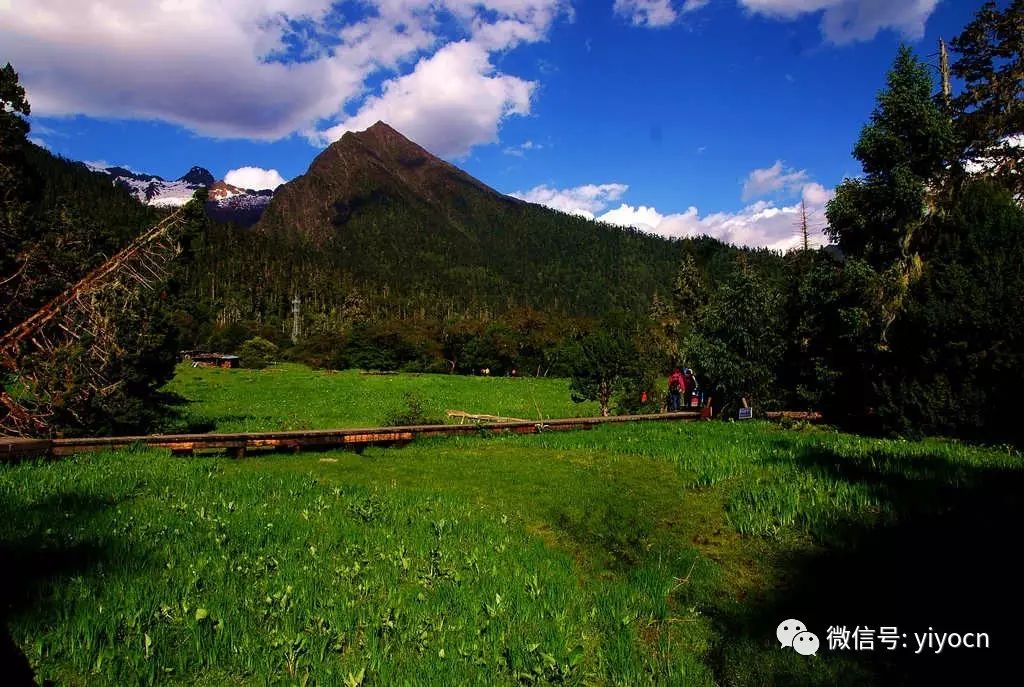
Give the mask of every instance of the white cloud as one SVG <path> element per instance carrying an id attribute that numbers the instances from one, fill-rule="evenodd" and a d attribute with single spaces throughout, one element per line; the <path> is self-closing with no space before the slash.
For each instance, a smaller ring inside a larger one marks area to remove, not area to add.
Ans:
<path id="1" fill-rule="evenodd" d="M 815 12 L 837 5 L 845 0 L 738 0 L 739 4 L 754 12 L 785 19 L 792 19 L 806 13 Z"/>
<path id="2" fill-rule="evenodd" d="M 632 226 L 644 229 L 648 231 L 654 231 L 665 218 L 653 207 L 642 206 L 634 207 L 623 203 L 617 208 L 607 211 L 599 217 L 601 221 L 622 226 Z"/>
<path id="3" fill-rule="evenodd" d="M 656 0 L 615 0 L 614 9 L 615 13 L 626 18 L 635 26 L 643 26 L 655 28 L 667 26 L 675 22 L 681 14 L 689 13 L 701 9 L 709 4 L 710 0 Z"/>
<path id="4" fill-rule="evenodd" d="M 486 50 L 471 41 L 461 41 L 446 46 L 429 58 L 419 61 L 413 72 L 384 83 L 382 94 L 369 98 L 355 115 L 318 135 L 325 142 L 335 140 L 347 131 L 363 130 L 378 120 L 384 121 L 436 154 L 443 156 L 462 156 L 473 146 L 496 141 L 499 123 L 508 116 L 529 114 L 531 97 L 536 84 L 513 76 L 496 73 Z"/>
<path id="5" fill-rule="evenodd" d="M 784 251 L 797 247 L 801 240 L 797 232 L 801 217 L 800 203 L 780 207 L 768 201 L 758 201 L 736 212 L 720 212 L 702 215 L 694 205 L 681 213 L 663 215 L 652 207 L 633 207 L 625 204 L 596 218 L 599 220 L 622 226 L 632 226 L 647 232 L 671 238 L 682 238 L 706 235 L 734 245 L 753 247 L 765 247 L 773 250 Z M 833 193 L 812 182 L 804 192 L 811 231 L 811 243 L 819 246 L 829 243 L 823 233 L 824 221 L 824 205 Z"/>
<path id="6" fill-rule="evenodd" d="M 634 26 L 661 27 L 670 25 L 677 19 L 678 15 L 672 4 L 671 0 L 615 0 L 614 11 L 630 20 Z"/>
<path id="7" fill-rule="evenodd" d="M 37 137 L 29 137 L 28 140 L 29 142 L 34 144 L 39 147 L 49 150 L 50 146 L 42 139 Z"/>
<path id="8" fill-rule="evenodd" d="M 788 193 L 800 190 L 807 183 L 809 178 L 806 170 L 796 170 L 785 167 L 783 161 L 778 160 L 770 167 L 752 170 L 744 183 L 742 195 L 744 201 L 777 193 Z"/>
<path id="9" fill-rule="evenodd" d="M 826 39 L 835 45 L 870 40 L 882 29 L 892 29 L 910 40 L 923 37 L 925 24 L 940 0 L 735 0 L 751 13 L 782 20 L 792 20 L 807 14 L 821 14 L 820 29 Z M 636 26 L 657 28 L 671 25 L 683 14 L 696 11 L 708 5 L 709 0 L 615 0 L 614 11 Z"/>
<path id="10" fill-rule="evenodd" d="M 368 110 L 391 110 L 401 121 L 417 121 L 441 114 L 423 96 L 394 98 L 424 84 L 402 80 L 418 72 L 445 71 L 455 78 L 470 77 L 465 89 L 484 87 L 486 103 L 466 116 L 431 129 L 411 131 L 425 145 L 440 151 L 464 151 L 471 145 L 491 140 L 503 116 L 527 113 L 534 84 L 495 71 L 488 56 L 522 42 L 543 40 L 554 21 L 572 11 L 567 0 L 365 0 L 366 16 L 337 28 L 340 12 L 331 0 L 90 0 L 21 0 L 8 9 L 0 4 L 0 41 L 6 58 L 16 64 L 37 116 L 83 115 L 108 118 L 154 119 L 174 123 L 206 136 L 274 140 L 299 132 L 318 140 L 331 123 L 363 121 Z M 351 118 L 344 111 L 375 92 L 374 77 L 391 71 L 396 75 Z M 283 64 L 281 56 L 297 51 L 302 59 Z M 449 107 L 467 103 L 448 99 Z"/>
<path id="11" fill-rule="evenodd" d="M 504 148 L 503 152 L 508 155 L 519 157 L 524 157 L 526 152 L 533 150 L 540 150 L 545 147 L 541 144 L 537 144 L 530 140 L 527 140 L 521 144 Z"/>
<path id="12" fill-rule="evenodd" d="M 607 207 L 609 203 L 619 200 L 628 189 L 628 185 L 617 183 L 592 184 L 566 189 L 556 189 L 543 185 L 535 187 L 526 192 L 518 191 L 508 195 L 527 201 L 543 205 L 561 211 L 593 219 L 596 213 Z"/>
<path id="13" fill-rule="evenodd" d="M 514 193 L 510 195 L 556 209 L 624 227 L 634 227 L 643 231 L 671 238 L 695 237 L 705 235 L 739 246 L 762 247 L 783 251 L 799 246 L 800 240 L 797 230 L 801 217 L 801 203 L 779 206 L 770 201 L 760 201 L 750 204 L 736 212 L 720 212 L 703 215 L 692 205 L 683 212 L 664 214 L 652 206 L 621 204 L 617 207 L 605 210 L 611 203 L 619 200 L 629 187 L 623 184 L 601 184 L 581 186 L 562 190 L 544 186 L 537 187 L 526 193 Z M 812 244 L 825 245 L 828 241 L 823 233 L 825 205 L 835 194 L 816 182 L 806 182 L 798 191 L 807 208 Z"/>
<path id="14" fill-rule="evenodd" d="M 208 135 L 274 139 L 286 135 L 309 118 L 331 115 L 345 99 L 358 91 L 362 75 L 370 66 L 335 58 L 288 66 L 261 59 L 282 47 L 283 16 L 323 16 L 323 3 L 306 0 L 253 3 L 237 0 L 214 3 L 185 0 L 159 2 L 94 2 L 86 4 L 72 0 L 33 0 L 0 15 L 0 40 L 9 58 L 17 65 L 36 114 L 46 116 L 85 114 L 102 117 L 159 119 L 176 123 Z"/>
<path id="15" fill-rule="evenodd" d="M 230 185 L 245 189 L 257 190 L 274 189 L 287 182 L 276 169 L 267 169 L 251 166 L 247 166 L 231 170 L 226 173 L 224 181 Z"/>
<path id="16" fill-rule="evenodd" d="M 834 196 L 834 190 L 825 188 L 824 186 L 816 182 L 812 182 L 804 185 L 802 192 L 802 198 L 809 206 L 822 207 Z"/>
<path id="17" fill-rule="evenodd" d="M 781 19 L 793 19 L 804 14 L 821 12 L 821 30 L 826 39 L 836 44 L 870 40 L 882 29 L 891 29 L 910 39 L 918 39 L 923 35 L 926 22 L 936 7 L 939 0 L 738 0 L 740 4 L 752 12 Z"/>

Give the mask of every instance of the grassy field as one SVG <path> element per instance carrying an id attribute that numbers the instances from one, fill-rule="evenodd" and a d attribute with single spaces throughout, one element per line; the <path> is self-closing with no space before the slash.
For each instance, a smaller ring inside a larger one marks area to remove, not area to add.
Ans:
<path id="1" fill-rule="evenodd" d="M 300 365 L 282 364 L 263 370 L 226 370 L 180 366 L 167 390 L 193 401 L 183 407 L 179 421 L 172 429 L 180 430 L 234 432 L 270 430 L 292 430 L 376 426 L 387 424 L 389 418 L 406 408 L 406 394 L 413 394 L 422 404 L 427 419 L 443 422 L 448 409 L 529 419 L 598 415 L 597 403 L 572 403 L 567 380 L 543 378 L 500 378 L 421 374 L 369 375 L 352 370 L 339 372 L 314 371 Z"/>
<path id="2" fill-rule="evenodd" d="M 173 458 L 163 451 L 130 451 L 0 467 L 0 544 L 4 562 L 3 607 L 16 659 L 55 684 L 288 685 L 780 685 L 985 682 L 986 671 L 1000 669 L 1021 608 L 1012 556 L 1017 546 L 1024 472 L 1019 454 L 940 441 L 880 441 L 815 429 L 785 429 L 757 422 L 610 426 L 570 433 L 429 440 L 394 449 L 265 456 L 236 461 L 217 457 Z M 198 402 L 183 409 L 183 421 L 230 429 L 373 424 L 390 411 L 396 392 L 414 388 L 433 412 L 449 407 L 513 415 L 524 411 L 518 390 L 531 388 L 546 415 L 586 411 L 566 401 L 565 381 L 330 375 L 287 366 L 256 373 L 184 370 L 172 387 Z M 824 640 L 829 625 L 899 626 L 901 631 L 986 631 L 993 635 L 992 652 L 829 651 Z M 823 641 L 818 655 L 806 657 L 778 647 L 775 625 L 795 616 Z M 344 390 L 346 403 L 326 398 Z"/>

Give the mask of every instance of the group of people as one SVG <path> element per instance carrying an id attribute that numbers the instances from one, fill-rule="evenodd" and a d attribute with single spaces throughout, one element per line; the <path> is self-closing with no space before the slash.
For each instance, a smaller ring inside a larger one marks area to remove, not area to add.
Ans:
<path id="1" fill-rule="evenodd" d="M 697 380 L 692 369 L 686 368 L 682 370 L 676 367 L 668 377 L 668 397 L 667 408 L 669 412 L 677 412 L 684 408 L 691 408 L 695 397 L 700 404 Z"/>

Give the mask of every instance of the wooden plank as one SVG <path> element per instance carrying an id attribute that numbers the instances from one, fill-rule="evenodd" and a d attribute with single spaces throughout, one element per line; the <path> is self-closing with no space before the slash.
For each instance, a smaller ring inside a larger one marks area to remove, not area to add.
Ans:
<path id="1" fill-rule="evenodd" d="M 537 430 L 535 426 L 518 426 L 510 431 L 521 434 L 526 434 L 537 433 Z"/>
<path id="2" fill-rule="evenodd" d="M 817 411 L 770 411 L 763 414 L 767 419 L 783 419 L 800 420 L 810 422 L 820 422 L 823 418 L 822 414 Z"/>
<path id="3" fill-rule="evenodd" d="M 253 438 L 247 444 L 248 448 L 257 449 L 294 449 L 301 448 L 302 444 L 297 440 L 271 438 L 265 439 Z"/>
<path id="4" fill-rule="evenodd" d="M 49 453 L 55 457 L 65 457 L 77 454 L 91 451 L 97 449 L 81 448 L 77 448 L 72 445 L 67 446 L 51 446 Z"/>
<path id="5" fill-rule="evenodd" d="M 222 450 L 239 455 L 254 449 L 273 449 L 294 450 L 339 447 L 359 448 L 366 445 L 408 442 L 421 437 L 475 435 L 481 432 L 529 434 L 546 431 L 564 431 L 588 429 L 604 424 L 652 421 L 693 421 L 701 418 L 701 410 L 659 414 L 551 419 L 540 422 L 525 420 L 464 424 L 443 424 L 247 433 L 189 434 L 79 438 L 61 438 L 50 441 L 22 440 L 36 442 L 30 451 L 57 456 L 65 456 L 80 452 L 119 449 L 135 445 L 169 449 L 175 454 L 188 455 L 197 451 Z"/>
<path id="6" fill-rule="evenodd" d="M 460 424 L 444 424 L 246 433 L 155 435 L 88 438 L 64 438 L 49 440 L 0 437 L 0 461 L 33 456 L 65 456 L 88 451 L 120 449 L 136 445 L 167 449 L 178 455 L 190 455 L 197 451 L 221 450 L 240 457 L 250 450 L 266 449 L 295 451 L 339 447 L 349 447 L 357 450 L 366 445 L 402 443 L 423 437 L 463 435 L 476 435 L 482 432 L 528 434 L 549 431 L 566 431 L 590 429 L 605 424 L 654 421 L 693 421 L 710 418 L 706 408 L 658 414 L 550 419 L 543 421 L 501 419 L 503 421 Z M 764 414 L 770 419 L 785 418 L 816 421 L 822 420 L 821 413 L 798 411 L 774 411 Z"/>
<path id="7" fill-rule="evenodd" d="M 413 432 L 378 432 L 372 433 L 346 435 L 342 441 L 346 444 L 365 444 L 380 443 L 402 441 L 410 441 L 415 438 Z"/>
<path id="8" fill-rule="evenodd" d="M 50 440 L 13 437 L 2 437 L 0 441 L 0 461 L 14 461 L 32 457 L 44 456 L 49 455 L 51 444 Z"/>

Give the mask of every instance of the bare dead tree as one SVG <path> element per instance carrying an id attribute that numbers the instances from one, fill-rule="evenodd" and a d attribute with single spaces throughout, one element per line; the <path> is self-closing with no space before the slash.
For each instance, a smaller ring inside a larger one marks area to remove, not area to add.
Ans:
<path id="1" fill-rule="evenodd" d="M 950 71 L 947 47 L 944 40 L 940 37 L 939 42 L 939 52 L 940 64 L 939 69 L 941 77 L 941 85 L 943 97 L 947 113 L 951 111 L 951 103 L 952 93 L 950 79 Z"/>
<path id="2" fill-rule="evenodd" d="M 806 203 L 805 199 L 801 199 L 801 205 L 800 228 L 802 240 L 802 247 L 804 251 L 808 251 L 810 248 L 810 244 L 808 224 Z"/>
<path id="3" fill-rule="evenodd" d="M 808 209 L 805 199 L 801 199 L 800 207 L 798 216 L 794 224 L 794 231 L 795 235 L 798 240 L 798 249 L 806 252 L 816 247 L 818 241 L 811 236 L 819 227 L 815 220 L 815 212 Z"/>
<path id="4" fill-rule="evenodd" d="M 45 374 L 66 367 L 74 350 L 74 360 L 85 361 L 84 368 L 65 371 L 85 380 L 79 393 L 108 394 L 119 386 L 119 381 L 106 379 L 104 372 L 119 351 L 116 338 L 116 318 L 118 314 L 136 306 L 143 291 L 155 289 L 168 278 L 173 260 L 181 253 L 179 238 L 184 222 L 184 207 L 159 222 L 21 323 L 0 336 L 0 363 L 13 376 L 13 394 L 0 390 L 0 430 L 7 434 L 24 435 L 46 432 L 57 402 L 67 407 L 68 398 L 60 396 L 60 390 L 49 387 L 43 380 L 54 376 Z"/>

